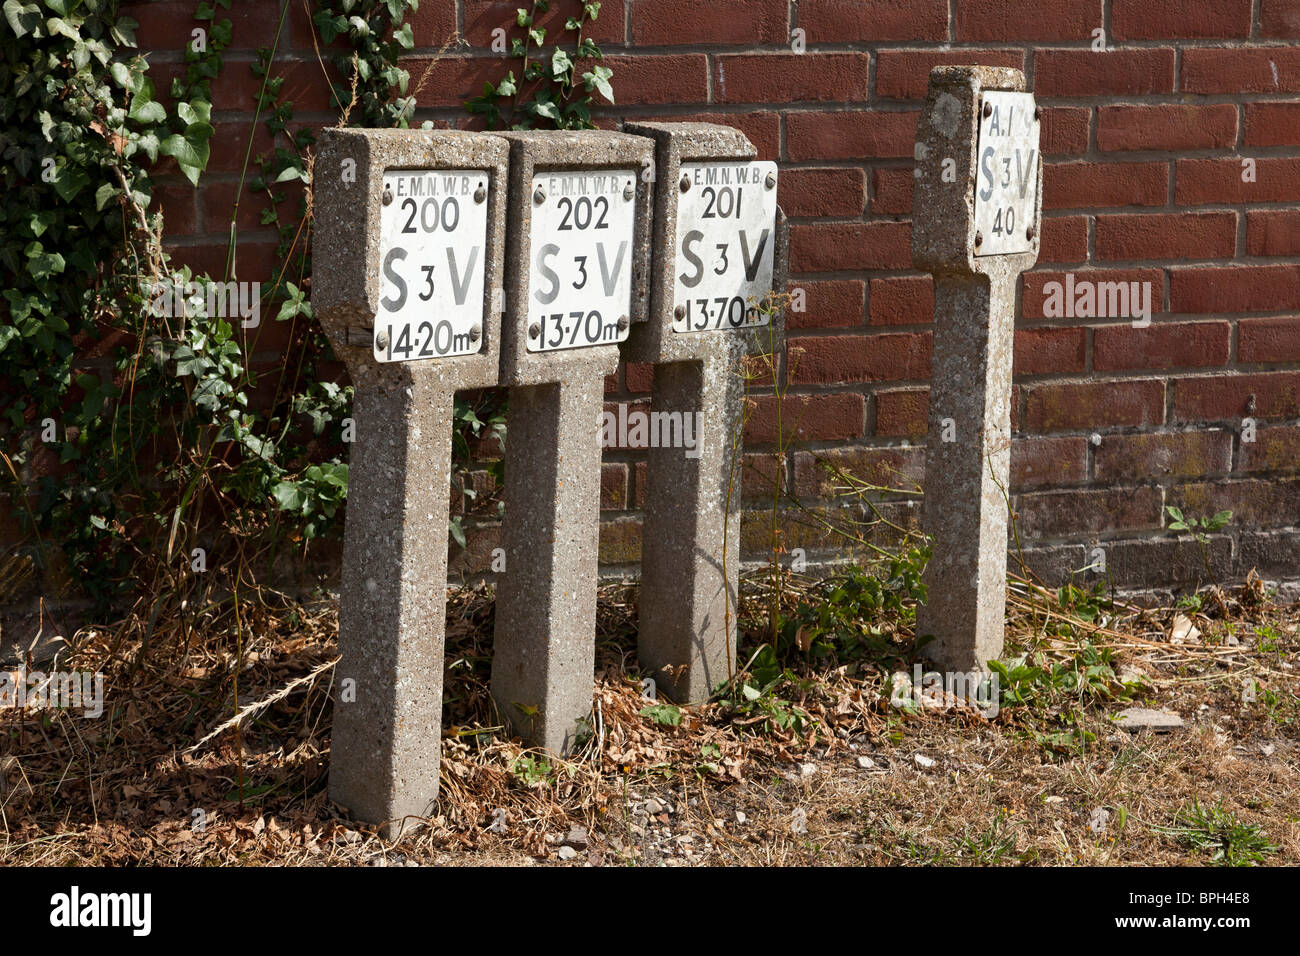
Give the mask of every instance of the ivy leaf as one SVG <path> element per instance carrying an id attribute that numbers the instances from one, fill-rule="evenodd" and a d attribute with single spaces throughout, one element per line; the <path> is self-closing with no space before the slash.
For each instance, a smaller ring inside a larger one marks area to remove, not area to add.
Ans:
<path id="1" fill-rule="evenodd" d="M 414 40 L 411 25 L 408 23 L 403 25 L 400 29 L 394 31 L 393 36 L 394 41 L 404 49 L 409 50 L 414 47 Z"/>
<path id="2" fill-rule="evenodd" d="M 584 12 L 590 20 L 594 21 L 597 20 L 601 6 L 601 2 L 588 2 L 584 4 Z"/>
<path id="3" fill-rule="evenodd" d="M 90 181 L 89 175 L 81 168 L 73 166 L 65 166 L 60 169 L 58 178 L 54 182 L 55 191 L 66 201 L 71 201 Z"/>
<path id="4" fill-rule="evenodd" d="M 41 243 L 32 243 L 27 247 L 28 269 L 32 277 L 39 281 L 47 278 L 52 275 L 63 273 L 66 265 L 64 258 L 59 252 L 45 252 Z"/>
<path id="5" fill-rule="evenodd" d="M 497 87 L 495 91 L 497 96 L 514 96 L 518 91 L 517 86 L 513 71 L 510 71 Z"/>
<path id="6" fill-rule="evenodd" d="M 573 64 L 568 55 L 564 50 L 557 48 L 552 57 L 551 64 L 552 76 L 555 81 L 562 83 L 568 81 L 573 68 Z"/>
<path id="7" fill-rule="evenodd" d="M 532 20 L 528 11 L 523 8 L 517 8 L 516 13 L 516 22 L 519 27 L 527 27 L 531 26 Z M 10 4 L 6 3 L 6 11 Z M 14 0 L 9 1 L 14 3 Z"/>
<path id="8" fill-rule="evenodd" d="M 529 29 L 529 36 L 536 46 L 541 47 L 544 43 L 546 32 L 544 28 L 539 29 Z"/>
<path id="9" fill-rule="evenodd" d="M 291 512 L 301 510 L 305 497 L 300 487 L 292 482 L 281 481 L 272 490 L 273 496 L 282 510 Z"/>
<path id="10" fill-rule="evenodd" d="M 132 99 L 128 117 L 142 124 L 156 124 L 164 122 L 167 117 L 165 109 L 161 104 L 152 99 L 153 87 L 152 81 L 146 80 L 143 88 Z"/>
<path id="11" fill-rule="evenodd" d="M 588 91 L 594 90 L 598 92 L 610 103 L 614 104 L 614 94 L 609 81 L 613 74 L 612 68 L 596 65 L 591 72 L 584 73 L 583 77 Z"/>
<path id="12" fill-rule="evenodd" d="M 16 0 L 6 0 L 3 7 L 4 16 L 17 37 L 21 38 L 28 33 L 36 33 L 43 19 L 39 8 L 35 3 L 24 4 Z"/>
<path id="13" fill-rule="evenodd" d="M 112 197 L 118 193 L 120 190 L 111 183 L 106 182 L 100 186 L 96 192 L 95 199 L 97 211 L 102 211 L 104 207 Z"/>

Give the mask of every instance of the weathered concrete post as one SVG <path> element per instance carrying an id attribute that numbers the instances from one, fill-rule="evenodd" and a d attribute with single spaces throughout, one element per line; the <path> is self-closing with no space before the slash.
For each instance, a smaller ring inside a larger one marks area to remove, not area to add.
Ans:
<path id="1" fill-rule="evenodd" d="M 496 384 L 499 367 L 500 295 L 508 144 L 498 137 L 465 132 L 326 129 L 315 169 L 314 308 L 355 384 L 354 426 L 345 535 L 336 690 L 329 786 L 330 796 L 364 822 L 382 823 L 388 837 L 400 833 L 409 818 L 427 816 L 438 794 L 453 397 L 456 390 Z"/>
<path id="2" fill-rule="evenodd" d="M 644 313 L 648 231 L 647 189 L 640 184 L 641 169 L 651 161 L 650 141 L 607 131 L 509 133 L 511 170 L 507 260 L 511 275 L 503 331 L 501 382 L 510 386 L 505 472 L 504 571 L 498 582 L 492 675 L 493 699 L 513 730 L 532 744 L 567 753 L 592 704 L 598 550 L 601 429 L 605 376 L 616 372 L 619 343 Z"/>
<path id="3" fill-rule="evenodd" d="M 784 341 L 784 314 L 780 299 L 767 303 L 768 292 L 785 293 L 787 231 L 776 202 L 777 164 L 755 161 L 756 150 L 743 134 L 729 127 L 697 123 L 627 124 L 626 131 L 652 138 L 656 143 L 653 257 L 648 322 L 635 327 L 623 351 L 630 360 L 655 363 L 650 428 L 660 428 L 648 452 L 639 613 L 638 655 L 641 666 L 670 698 L 682 703 L 704 701 L 735 665 L 741 481 L 738 452 L 742 391 L 740 364 L 745 356 L 768 350 L 779 355 Z M 671 439 L 674 427 L 678 436 L 694 433 L 693 449 Z"/>
<path id="4" fill-rule="evenodd" d="M 1010 450 L 1010 394 L 1018 274 L 1034 265 L 1039 251 L 1042 179 L 1038 111 L 1020 70 L 985 67 L 937 67 L 931 72 L 926 107 L 917 130 L 912 256 L 917 267 L 934 273 L 935 321 L 924 503 L 924 528 L 933 539 L 933 553 L 925 574 L 929 600 L 918 613 L 917 632 L 935 636 L 925 653 L 952 672 L 982 670 L 1002 653 L 1004 631 Z"/>

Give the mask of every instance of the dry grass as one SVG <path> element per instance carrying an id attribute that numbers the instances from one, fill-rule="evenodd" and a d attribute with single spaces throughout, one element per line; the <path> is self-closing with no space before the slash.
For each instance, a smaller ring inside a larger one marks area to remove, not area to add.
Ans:
<path id="1" fill-rule="evenodd" d="M 1195 644 L 1169 642 L 1176 610 L 1116 606 L 1096 619 L 1021 581 L 1012 588 L 1009 643 L 1015 648 L 1069 661 L 1084 640 L 1114 651 L 1116 668 L 1141 686 L 1133 703 L 1174 710 L 1188 727 L 1160 737 L 1117 730 L 1108 717 L 1128 704 L 1110 699 L 1005 709 L 990 721 L 965 708 L 907 713 L 889 705 L 885 673 L 870 661 L 797 662 L 778 694 L 807 715 L 802 731 L 782 730 L 720 702 L 684 710 L 678 727 L 648 719 L 635 665 L 635 593 L 627 588 L 602 588 L 596 697 L 590 740 L 567 762 L 524 748 L 504 735 L 488 695 L 492 597 L 481 588 L 454 593 L 449 606 L 441 797 L 428 827 L 392 845 L 350 821 L 325 797 L 336 611 L 330 604 L 302 605 L 269 591 L 211 607 L 188 625 L 156 625 L 143 654 L 146 620 L 79 634 L 59 666 L 104 671 L 109 705 L 97 721 L 58 711 L 0 711 L 0 862 L 12 865 L 99 864 L 534 864 L 559 861 L 560 842 L 575 826 L 576 864 L 1138 864 L 1209 862 L 1180 835 L 1179 814 L 1195 802 L 1222 807 L 1242 823 L 1262 826 L 1270 863 L 1300 863 L 1297 730 L 1296 625 L 1300 609 L 1269 606 L 1257 581 L 1227 597 L 1211 616 L 1186 615 L 1202 633 Z M 767 633 L 758 610 L 770 602 L 754 581 L 741 617 L 748 635 Z M 901 645 L 910 637 L 900 622 L 881 622 Z M 1259 681 L 1260 699 L 1242 702 L 1245 680 Z"/>

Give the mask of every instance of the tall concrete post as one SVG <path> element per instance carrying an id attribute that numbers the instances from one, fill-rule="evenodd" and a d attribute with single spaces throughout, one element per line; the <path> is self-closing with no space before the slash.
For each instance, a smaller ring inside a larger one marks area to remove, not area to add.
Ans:
<path id="1" fill-rule="evenodd" d="M 918 126 L 913 219 L 913 258 L 917 267 L 933 273 L 935 288 L 934 337 L 923 520 L 934 547 L 924 578 L 928 591 L 927 604 L 918 611 L 917 633 L 935 638 L 924 652 L 948 671 L 979 671 L 1002 653 L 1005 613 L 1010 444 L 1010 400 L 1017 279 L 1036 262 L 1039 249 L 1042 181 L 1038 110 L 1019 70 L 987 67 L 937 67 L 931 72 L 926 107 Z"/>
<path id="2" fill-rule="evenodd" d="M 510 386 L 505 468 L 504 571 L 498 581 L 491 687 L 499 710 L 512 729 L 531 744 L 562 753 L 569 752 L 592 705 L 598 553 L 601 428 L 605 377 L 618 369 L 618 344 L 644 315 L 649 230 L 647 192 L 640 174 L 652 158 L 650 141 L 609 131 L 509 133 L 511 174 L 507 261 L 511 274 L 503 331 L 501 382 Z"/>
<path id="3" fill-rule="evenodd" d="M 344 551 L 329 794 L 362 821 L 379 824 L 390 838 L 429 815 L 438 796 L 453 404 L 455 390 L 495 385 L 499 372 L 501 282 L 508 144 L 498 137 L 466 132 L 330 129 L 323 131 L 314 184 L 315 205 L 313 305 L 337 353 L 349 368 L 355 391 Z"/>
<path id="4" fill-rule="evenodd" d="M 693 415 L 695 448 L 661 438 L 648 451 L 639 611 L 638 656 L 641 667 L 671 699 L 683 703 L 704 701 L 735 669 L 741 491 L 738 431 L 742 417 L 743 357 L 768 350 L 779 357 L 784 347 L 784 310 L 779 299 L 759 310 L 770 292 L 785 293 L 788 231 L 776 202 L 777 171 L 774 163 L 756 162 L 754 146 L 735 128 L 699 123 L 628 123 L 626 131 L 655 141 L 654 237 L 648 322 L 635 327 L 623 351 L 629 360 L 654 363 L 651 412 L 669 425 Z"/>

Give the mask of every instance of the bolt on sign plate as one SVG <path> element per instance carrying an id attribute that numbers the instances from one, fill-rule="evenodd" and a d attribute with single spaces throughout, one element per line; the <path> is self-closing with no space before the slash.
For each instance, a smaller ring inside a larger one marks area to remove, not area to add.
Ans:
<path id="1" fill-rule="evenodd" d="M 1028 93 L 985 91 L 980 116 L 975 202 L 976 254 L 980 256 L 1030 252 L 1032 247 L 1033 231 L 1039 226 L 1034 220 L 1037 198 L 1040 127 L 1033 95 Z"/>
<path id="2" fill-rule="evenodd" d="M 527 345 L 529 352 L 551 351 L 617 343 L 628 338 L 632 288 L 634 222 L 637 173 L 629 169 L 599 169 L 595 170 L 539 172 L 533 179 L 529 287 L 531 296 Z"/>
<path id="3" fill-rule="evenodd" d="M 380 230 L 380 301 L 375 323 L 374 357 L 381 362 L 442 358 L 479 352 L 483 345 L 484 294 L 486 256 L 488 172 L 482 170 L 397 170 L 384 172 Z"/>
<path id="4" fill-rule="evenodd" d="M 756 308 L 771 290 L 776 239 L 777 171 L 775 162 L 735 161 L 682 163 L 678 198 L 673 331 L 694 332 L 750 328 L 769 324 L 770 316 Z"/>

